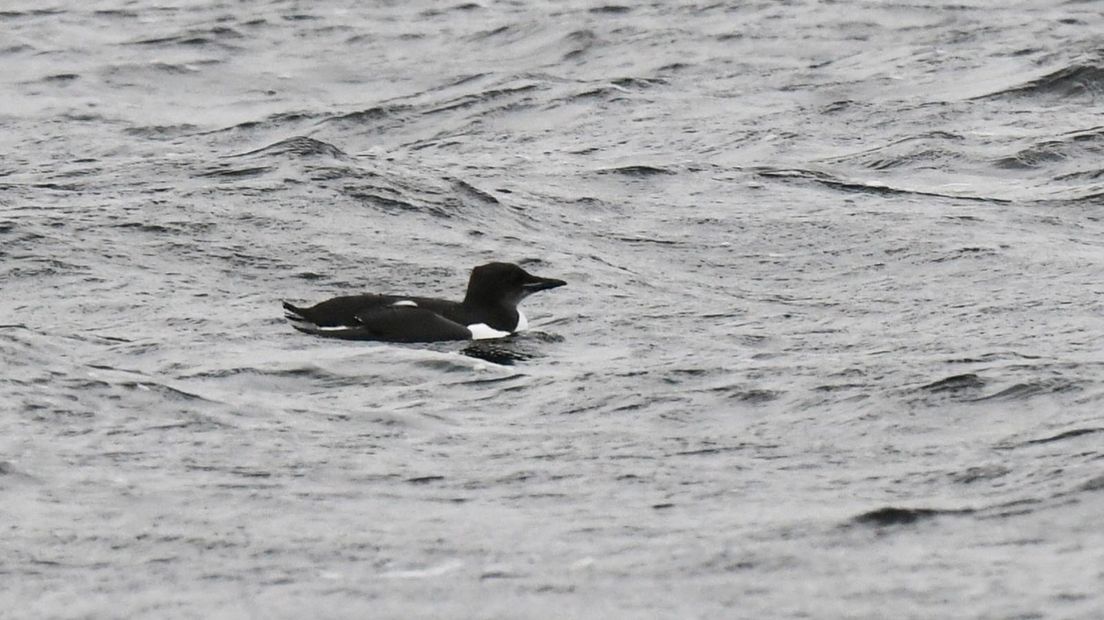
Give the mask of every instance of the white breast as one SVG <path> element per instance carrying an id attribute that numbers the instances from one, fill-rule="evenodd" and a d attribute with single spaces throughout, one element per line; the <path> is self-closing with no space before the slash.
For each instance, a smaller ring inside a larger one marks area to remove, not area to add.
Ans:
<path id="1" fill-rule="evenodd" d="M 516 326 L 512 332 L 501 331 L 490 327 L 484 323 L 473 324 L 467 326 L 472 333 L 472 338 L 476 340 L 502 338 L 510 335 L 511 333 L 524 330 L 528 328 L 528 321 L 525 315 L 518 308 L 518 321 Z"/>
<path id="2" fill-rule="evenodd" d="M 472 332 L 472 338 L 476 340 L 501 338 L 510 335 L 510 332 L 501 331 L 490 327 L 484 323 L 479 323 L 466 326 Z"/>

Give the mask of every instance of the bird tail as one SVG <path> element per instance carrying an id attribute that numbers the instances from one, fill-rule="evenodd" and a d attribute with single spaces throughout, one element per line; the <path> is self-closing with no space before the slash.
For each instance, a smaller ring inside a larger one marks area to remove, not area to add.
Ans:
<path id="1" fill-rule="evenodd" d="M 292 327 L 301 332 L 315 334 L 319 332 L 319 326 L 306 315 L 306 310 L 296 306 L 286 301 L 282 301 L 282 305 L 285 312 L 285 317 L 290 323 Z"/>

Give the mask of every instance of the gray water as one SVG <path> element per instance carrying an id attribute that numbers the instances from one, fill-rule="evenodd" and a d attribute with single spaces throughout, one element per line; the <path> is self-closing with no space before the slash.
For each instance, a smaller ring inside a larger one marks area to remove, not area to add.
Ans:
<path id="1" fill-rule="evenodd" d="M 0 616 L 15 618 L 1104 618 L 1104 282 L 1104 18 L 1094 2 L 813 2 L 604 4 L 592 2 L 15 2 L 0 10 L 0 363 Z M 283 321 L 279 300 L 305 303 L 363 290 L 460 298 L 471 266 L 504 259 L 570 284 L 526 300 L 531 331 L 500 342 L 411 346 L 329 340 L 296 333 Z"/>

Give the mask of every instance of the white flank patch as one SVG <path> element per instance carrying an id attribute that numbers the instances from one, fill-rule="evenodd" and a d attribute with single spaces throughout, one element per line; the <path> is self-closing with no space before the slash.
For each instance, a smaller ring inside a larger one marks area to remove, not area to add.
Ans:
<path id="1" fill-rule="evenodd" d="M 290 323 L 291 323 L 296 327 L 303 330 L 314 333 L 332 331 L 341 331 L 339 330 L 350 329 L 346 326 L 323 327 L 304 319 L 297 319 L 288 317 Z"/>
<path id="2" fill-rule="evenodd" d="M 393 307 L 417 307 L 417 303 L 411 300 L 402 300 L 394 302 L 390 305 Z"/>
<path id="3" fill-rule="evenodd" d="M 528 329 L 529 324 L 527 318 L 521 310 L 520 308 L 517 309 L 518 317 L 518 322 L 516 327 L 514 331 L 522 331 Z"/>
<path id="4" fill-rule="evenodd" d="M 510 335 L 510 332 L 496 330 L 483 323 L 468 325 L 467 328 L 471 331 L 473 340 L 491 339 L 500 338 Z"/>

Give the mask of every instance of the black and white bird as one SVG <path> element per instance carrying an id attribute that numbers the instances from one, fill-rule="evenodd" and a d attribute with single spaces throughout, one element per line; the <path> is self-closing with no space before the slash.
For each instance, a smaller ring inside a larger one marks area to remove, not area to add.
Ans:
<path id="1" fill-rule="evenodd" d="M 528 320 L 517 306 L 526 297 L 536 292 L 566 285 L 563 280 L 534 276 L 513 263 L 493 262 L 473 268 L 465 297 L 461 302 L 413 296 L 370 294 L 336 297 L 309 307 L 299 307 L 283 301 L 285 315 L 295 329 L 310 334 L 345 339 L 412 343 L 457 340 L 479 340 L 505 337 L 528 327 Z"/>

